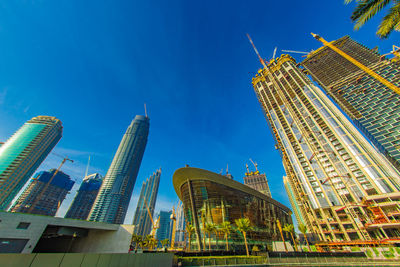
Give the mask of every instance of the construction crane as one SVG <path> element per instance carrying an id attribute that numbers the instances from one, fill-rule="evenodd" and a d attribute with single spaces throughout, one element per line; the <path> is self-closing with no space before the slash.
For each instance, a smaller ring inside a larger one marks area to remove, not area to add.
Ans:
<path id="1" fill-rule="evenodd" d="M 388 55 L 392 54 L 396 57 L 392 58 L 392 61 L 396 62 L 396 61 L 400 60 L 400 47 L 399 47 L 395 45 L 392 46 L 392 51 L 388 53 L 381 55 L 380 60 L 382 60 Z"/>
<path id="2" fill-rule="evenodd" d="M 154 221 L 151 213 L 146 200 L 144 198 L 144 202 L 150 219 L 152 223 L 152 229 L 150 233 L 150 234 L 153 238 L 155 237 L 155 233 L 158 228 L 159 228 L 158 224 L 159 220 L 159 218 L 155 221 Z"/>
<path id="3" fill-rule="evenodd" d="M 58 173 L 66 161 L 70 161 L 71 163 L 75 162 L 73 160 L 68 158 L 69 157 L 64 157 L 60 165 L 56 171 L 54 172 L 52 176 L 49 180 L 45 185 L 39 194 L 34 200 L 32 204 L 28 210 L 27 213 L 32 213 L 32 212 L 36 205 L 41 199 L 51 183 L 54 178 Z M 54 155 L 59 156 L 61 156 L 54 153 L 53 153 Z"/>
<path id="4" fill-rule="evenodd" d="M 280 51 L 290 53 L 305 54 L 301 57 L 303 57 L 307 56 L 310 52 L 297 51 L 291 50 L 282 50 Z"/>
<path id="5" fill-rule="evenodd" d="M 176 216 L 175 209 L 176 208 L 172 207 L 172 212 L 170 218 L 172 221 L 173 219 L 172 232 L 170 245 L 171 247 L 169 248 L 174 249 L 175 243 L 176 226 Z"/>
<path id="6" fill-rule="evenodd" d="M 323 44 L 331 49 L 349 61 L 380 82 L 398 94 L 400 94 L 400 88 L 390 82 L 382 77 L 372 70 L 358 61 L 341 50 L 335 46 L 330 42 L 327 41 L 317 34 L 311 33 L 312 36 L 317 40 L 323 43 Z M 396 53 L 398 53 L 397 50 Z"/>
<path id="7" fill-rule="evenodd" d="M 268 68 L 265 62 L 260 55 L 251 38 L 249 35 L 250 34 L 246 34 L 251 44 L 259 59 L 261 63 L 265 69 L 269 69 Z"/>
<path id="8" fill-rule="evenodd" d="M 255 162 L 250 158 L 249 160 L 251 161 L 255 168 L 256 169 L 255 174 L 259 174 L 258 168 L 258 164 Z"/>

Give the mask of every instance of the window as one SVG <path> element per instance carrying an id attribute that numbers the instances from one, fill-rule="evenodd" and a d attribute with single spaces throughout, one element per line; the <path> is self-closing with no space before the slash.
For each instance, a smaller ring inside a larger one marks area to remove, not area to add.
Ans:
<path id="1" fill-rule="evenodd" d="M 30 225 L 30 223 L 26 222 L 20 222 L 17 227 L 17 229 L 28 229 L 28 228 Z"/>

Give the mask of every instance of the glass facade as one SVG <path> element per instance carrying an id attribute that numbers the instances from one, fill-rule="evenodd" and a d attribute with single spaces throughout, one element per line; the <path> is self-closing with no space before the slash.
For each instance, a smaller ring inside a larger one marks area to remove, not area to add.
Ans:
<path id="1" fill-rule="evenodd" d="M 70 207 L 65 216 L 65 218 L 71 218 L 76 219 L 87 220 L 88 216 L 96 198 L 102 183 L 103 177 L 97 173 L 89 175 L 83 179 L 82 183 Z"/>
<path id="2" fill-rule="evenodd" d="M 161 169 L 159 169 L 143 183 L 142 187 L 138 201 L 137 208 L 134 216 L 133 225 L 135 225 L 134 233 L 138 235 L 144 236 L 149 235 L 153 227 L 146 205 L 147 205 L 151 215 L 155 221 L 154 215 L 154 211 L 156 203 L 161 173 Z"/>
<path id="3" fill-rule="evenodd" d="M 10 205 L 14 198 L 44 160 L 61 138 L 62 134 L 62 126 L 60 121 L 56 117 L 38 116 L 25 123 L 6 143 L 0 147 L 0 210 L 6 210 Z"/>
<path id="4" fill-rule="evenodd" d="M 265 248 L 266 244 L 270 243 L 275 240 L 281 240 L 276 220 L 279 219 L 282 225 L 291 224 L 291 212 L 287 207 L 259 192 L 227 177 L 203 170 L 195 168 L 186 167 L 176 171 L 173 177 L 173 181 L 175 189 L 184 206 L 187 223 L 193 225 L 196 229 L 196 238 L 192 238 L 192 247 L 200 249 L 208 246 L 208 236 L 204 230 L 206 223 L 212 223 L 218 225 L 225 221 L 229 221 L 234 226 L 236 219 L 247 218 L 250 220 L 253 230 L 247 233 L 248 244 Z M 233 231 L 229 237 L 229 244 L 234 249 L 238 248 L 243 250 L 244 242 L 241 232 Z M 221 240 L 220 245 L 223 250 L 224 246 L 224 234 L 220 232 L 211 236 L 212 247 L 217 245 L 217 240 Z"/>
<path id="5" fill-rule="evenodd" d="M 301 63 L 316 81 L 323 87 L 325 91 L 347 114 L 359 128 L 400 172 L 400 95 L 396 93 L 363 71 L 358 67 L 329 48 L 323 47 L 310 55 Z M 384 58 L 373 49 L 368 48 L 346 36 L 333 42 L 333 44 L 341 50 L 372 70 L 391 83 L 400 87 L 400 62 L 393 62 Z"/>
<path id="6" fill-rule="evenodd" d="M 276 140 L 276 146 L 280 151 L 287 176 L 287 183 L 293 194 L 292 198 L 298 205 L 293 209 L 300 208 L 300 213 L 297 217 L 305 221 L 309 229 L 323 240 L 344 241 L 378 239 L 385 235 L 390 235 L 391 230 L 381 232 L 368 227 L 376 222 L 374 215 L 370 210 L 368 198 L 372 196 L 377 197 L 389 194 L 399 194 L 400 177 L 395 169 L 358 131 L 346 118 L 323 92 L 311 82 L 297 66 L 295 61 L 289 55 L 284 55 L 270 62 L 267 69 L 260 70 L 258 75 L 253 80 L 253 85 L 257 96 Z M 394 222 L 400 221 L 398 217 L 393 217 Z"/>
<path id="7" fill-rule="evenodd" d="M 89 221 L 95 221 L 119 224 L 123 223 L 126 215 L 130 200 L 136 180 L 147 142 L 149 130 L 149 118 L 141 115 L 137 115 L 128 128 L 122 139 L 117 151 L 109 168 L 89 216 Z"/>

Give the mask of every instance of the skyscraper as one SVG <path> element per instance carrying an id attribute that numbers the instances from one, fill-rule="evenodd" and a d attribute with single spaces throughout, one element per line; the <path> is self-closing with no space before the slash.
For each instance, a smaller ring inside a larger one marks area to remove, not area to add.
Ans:
<path id="1" fill-rule="evenodd" d="M 143 183 L 138 201 L 137 208 L 134 216 L 133 225 L 135 225 L 134 233 L 138 235 L 144 236 L 149 235 L 151 231 L 153 226 L 148 212 L 149 212 L 154 220 L 157 220 L 153 216 L 156 203 L 161 173 L 161 169 L 159 169 L 144 182 Z"/>
<path id="2" fill-rule="evenodd" d="M 60 207 L 67 194 L 72 188 L 75 182 L 71 180 L 70 176 L 60 171 L 56 174 L 47 188 L 46 185 L 57 170 L 53 169 L 52 170 L 39 172 L 34 176 L 29 184 L 11 208 L 11 212 L 16 212 L 37 214 L 51 216 L 55 216 L 59 207 Z"/>
<path id="3" fill-rule="evenodd" d="M 279 58 L 271 60 L 267 67 L 259 71 L 252 81 L 255 91 L 276 141 L 276 148 L 280 150 L 287 177 L 287 184 L 293 192 L 292 201 L 297 201 L 294 210 L 300 210 L 298 217 L 304 220 L 311 232 L 318 234 L 321 240 L 366 240 L 395 237 L 400 237 L 399 226 L 385 218 L 395 215 L 395 221 L 400 219 L 392 210 L 399 210 L 396 203 L 400 198 L 400 177 L 391 164 L 363 137 L 322 91 L 311 82 L 296 65 L 295 60 L 286 54 Z M 376 203 L 384 201 L 387 206 L 383 205 L 376 209 Z"/>
<path id="4" fill-rule="evenodd" d="M 249 171 L 248 165 L 246 164 L 247 171 L 245 174 L 244 180 L 244 184 L 268 196 L 269 197 L 271 197 L 271 194 L 268 182 L 265 173 L 261 175 L 257 168 L 257 164 L 255 164 L 256 171 L 253 172 Z"/>
<path id="5" fill-rule="evenodd" d="M 325 46 L 310 54 L 302 63 L 302 64 L 311 75 L 315 81 L 319 83 L 328 95 L 340 106 L 359 128 L 388 159 L 400 172 L 400 95 L 396 93 L 376 79 L 366 73 L 359 67 L 349 61 L 330 48 Z M 332 43 L 336 47 L 372 70 L 391 83 L 400 87 L 400 61 L 394 62 L 384 58 L 374 49 L 369 49 L 363 45 L 353 40 L 348 35 L 337 40 Z"/>
<path id="6" fill-rule="evenodd" d="M 160 211 L 159 216 L 159 227 L 156 232 L 156 239 L 160 241 L 164 240 L 165 239 L 169 239 L 169 244 L 171 244 L 172 226 L 172 221 L 171 219 L 172 211 Z"/>
<path id="7" fill-rule="evenodd" d="M 175 241 L 178 247 L 182 247 L 184 246 L 185 236 L 185 232 L 186 224 L 184 214 L 184 210 L 183 203 L 180 201 L 177 206 L 176 213 L 176 228 Z"/>
<path id="8" fill-rule="evenodd" d="M 6 210 L 9 206 L 14 198 L 44 160 L 60 139 L 62 135 L 62 125 L 60 120 L 54 117 L 44 116 L 39 116 L 33 118 L 26 123 L 0 147 L 0 210 Z"/>
<path id="9" fill-rule="evenodd" d="M 131 123 L 123 137 L 104 180 L 89 216 L 89 220 L 119 224 L 122 224 L 125 218 L 141 162 L 147 142 L 149 130 L 149 118 L 146 116 L 137 115 Z"/>
<path id="10" fill-rule="evenodd" d="M 96 198 L 103 180 L 103 177 L 99 173 L 95 173 L 85 177 L 82 182 L 78 191 L 70 207 L 65 216 L 65 218 L 71 218 L 76 219 L 87 220 L 88 216 Z"/>

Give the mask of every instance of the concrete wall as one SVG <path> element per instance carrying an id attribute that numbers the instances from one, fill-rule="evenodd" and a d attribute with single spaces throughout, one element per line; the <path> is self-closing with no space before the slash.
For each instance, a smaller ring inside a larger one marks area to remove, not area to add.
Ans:
<path id="1" fill-rule="evenodd" d="M 78 239 L 72 243 L 71 252 L 90 253 L 128 253 L 133 231 L 134 227 L 133 225 L 120 225 L 117 231 L 90 230 L 87 237 Z"/>
<path id="2" fill-rule="evenodd" d="M 172 266 L 173 258 L 173 253 L 155 253 L 133 254 L 123 253 L 125 254 L 92 254 L 70 253 L 66 254 L 60 253 L 42 253 L 40 254 L 0 254 L 0 260 L 1 266 L 14 267 L 55 267 L 53 266 L 66 267 L 83 266 L 88 267 L 113 266 L 117 267 L 134 266 L 139 266 L 164 267 Z"/>
<path id="3" fill-rule="evenodd" d="M 88 230 L 88 235 L 83 237 L 78 237 L 71 242 L 70 252 L 111 253 L 127 253 L 128 251 L 133 229 L 133 225 L 121 225 L 86 221 L 82 220 L 69 219 L 46 216 L 6 212 L 0 212 L 0 239 L 27 239 L 27 242 L 21 253 L 32 253 L 40 239 L 47 226 L 56 226 L 65 227 L 71 229 L 84 229 Z M 17 229 L 20 222 L 31 223 L 27 229 Z"/>

